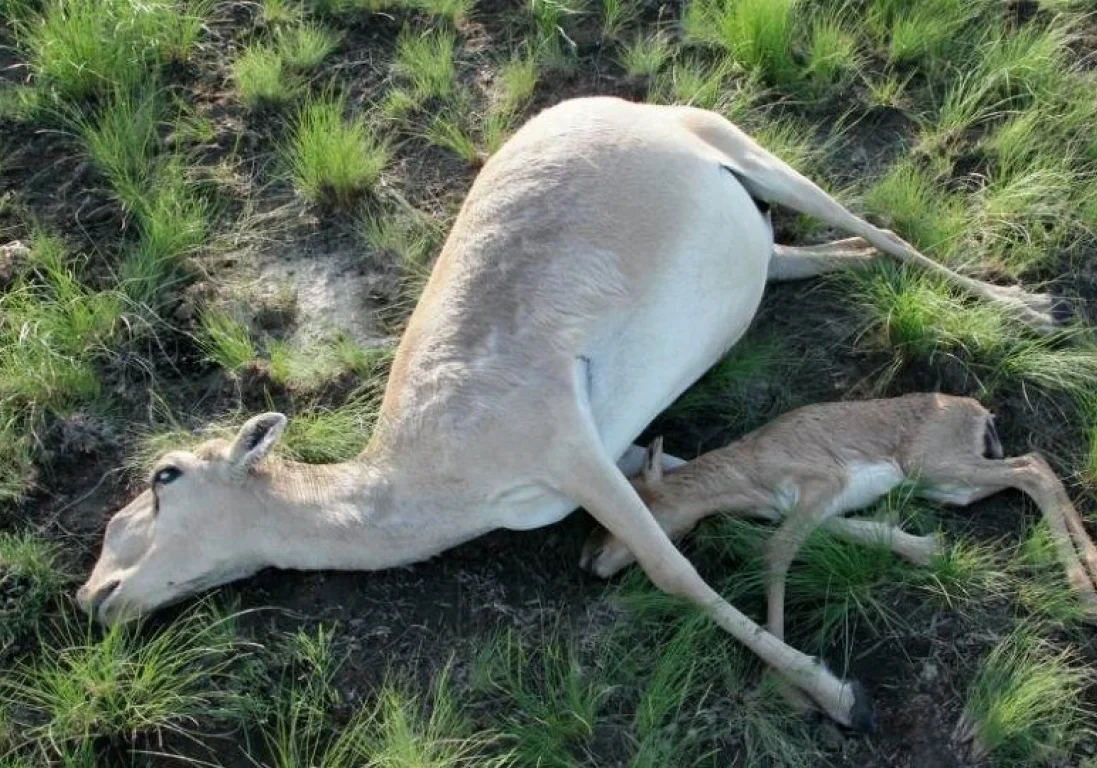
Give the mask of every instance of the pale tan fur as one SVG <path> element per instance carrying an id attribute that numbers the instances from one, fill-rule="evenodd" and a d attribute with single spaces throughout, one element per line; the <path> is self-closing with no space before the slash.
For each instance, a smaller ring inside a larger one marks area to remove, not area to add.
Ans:
<path id="1" fill-rule="evenodd" d="M 118 621 L 264 567 L 377 569 L 421 560 L 497 527 L 530 528 L 551 524 L 581 504 L 625 541 L 657 585 L 707 608 L 716 621 L 784 674 L 838 721 L 863 727 L 870 718 L 856 688 L 754 624 L 712 590 L 667 538 L 616 464 L 645 426 L 733 345 L 750 324 L 768 280 L 797 279 L 873 260 L 878 249 L 946 276 L 975 293 L 1009 307 L 1040 328 L 1053 324 L 1043 296 L 1003 295 L 1000 289 L 962 277 L 922 257 L 893 235 L 864 222 L 714 112 L 595 98 L 563 102 L 532 119 L 487 162 L 465 201 L 398 348 L 376 430 L 359 459 L 321 471 L 265 460 L 285 421 L 273 413 L 246 423 L 235 442 L 200 455 L 175 452 L 163 461 L 179 470 L 118 513 L 108 528 L 103 553 L 79 596 L 82 605 L 104 621 Z M 754 201 L 785 205 L 864 238 L 806 249 L 774 245 L 771 225 Z"/>
<path id="2" fill-rule="evenodd" d="M 768 543 L 766 554 L 769 609 L 768 630 L 778 637 L 783 637 L 783 597 L 786 572 L 803 542 L 820 525 L 841 537 L 865 543 L 875 540 L 915 563 L 928 564 L 939 547 L 935 536 L 915 537 L 886 524 L 840 517 L 845 513 L 866 506 L 903 481 L 912 480 L 921 496 L 963 506 L 1007 488 L 1016 488 L 1032 498 L 1047 521 L 1067 576 L 1088 616 L 1097 619 L 1097 552 L 1062 484 L 1043 458 L 1035 453 L 1007 459 L 985 457 L 988 447 L 996 454 L 998 444 L 991 414 L 974 399 L 936 394 L 913 394 L 890 399 L 822 404 L 794 410 L 724 448 L 706 453 L 694 460 L 664 472 L 661 439 L 652 444 L 642 473 L 631 482 L 670 538 L 679 540 L 704 518 L 718 512 L 743 514 L 782 523 Z M 583 565 L 606 579 L 633 561 L 626 544 L 602 531 L 596 531 L 584 546 Z M 851 504 L 842 504 L 842 495 L 855 482 L 858 468 L 889 465 L 898 469 L 893 481 Z"/>

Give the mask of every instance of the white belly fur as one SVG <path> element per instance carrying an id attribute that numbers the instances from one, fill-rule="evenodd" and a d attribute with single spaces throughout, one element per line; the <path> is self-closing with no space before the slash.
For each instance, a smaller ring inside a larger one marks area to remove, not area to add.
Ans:
<path id="1" fill-rule="evenodd" d="M 711 189 L 698 190 L 701 199 L 713 203 L 695 213 L 696 224 L 674 253 L 666 253 L 671 279 L 636 298 L 636 308 L 613 319 L 583 352 L 590 385 L 590 405 L 606 451 L 616 460 L 621 457 L 652 420 L 720 359 L 747 330 L 760 304 L 773 247 L 772 231 L 745 190 L 729 173 L 706 175 L 701 182 Z M 527 530 L 554 524 L 576 509 L 574 501 L 540 486 L 496 500 L 501 528 Z"/>
<path id="2" fill-rule="evenodd" d="M 879 460 L 878 462 L 852 462 L 846 466 L 847 477 L 845 486 L 842 491 L 832 502 L 829 513 L 837 515 L 861 509 L 868 506 L 900 484 L 906 477 L 896 462 Z"/>
<path id="3" fill-rule="evenodd" d="M 771 230 L 744 189 L 729 173 L 705 179 L 713 188 L 705 191 L 716 204 L 696 214 L 697 224 L 675 253 L 666 254 L 672 278 L 635 300 L 642 305 L 607 328 L 584 353 L 589 362 L 590 405 L 605 447 L 615 459 L 621 456 L 653 419 L 719 360 L 747 330 L 760 304 L 773 245 Z"/>

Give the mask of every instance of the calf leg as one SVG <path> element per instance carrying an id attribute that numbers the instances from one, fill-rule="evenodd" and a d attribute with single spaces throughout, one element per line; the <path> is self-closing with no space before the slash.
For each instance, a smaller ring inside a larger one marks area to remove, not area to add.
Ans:
<path id="1" fill-rule="evenodd" d="M 775 637 L 783 639 L 783 620 L 786 579 L 789 567 L 805 541 L 824 522 L 843 511 L 834 501 L 841 493 L 842 483 L 840 479 L 819 478 L 799 483 L 799 501 L 787 516 L 782 524 L 766 543 L 765 558 L 767 573 L 768 629 Z"/>
<path id="2" fill-rule="evenodd" d="M 1087 533 L 1083 522 L 1058 477 L 1042 457 L 1034 453 L 1023 456 L 1002 460 L 975 458 L 964 461 L 927 462 L 922 471 L 922 479 L 938 490 L 936 498 L 955 504 L 968 504 L 1006 488 L 1015 488 L 1026 494 L 1036 503 L 1048 525 L 1061 563 L 1088 616 L 1097 620 L 1097 549 Z"/>
<path id="3" fill-rule="evenodd" d="M 908 533 L 893 525 L 872 520 L 840 517 L 836 517 L 826 521 L 822 527 L 834 535 L 849 542 L 873 546 L 885 546 L 893 553 L 917 565 L 928 566 L 941 550 L 941 541 L 937 535 L 916 536 Z"/>

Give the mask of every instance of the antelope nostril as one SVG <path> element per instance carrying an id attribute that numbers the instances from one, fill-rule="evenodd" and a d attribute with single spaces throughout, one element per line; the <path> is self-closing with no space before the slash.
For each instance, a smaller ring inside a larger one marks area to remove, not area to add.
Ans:
<path id="1" fill-rule="evenodd" d="M 100 587 L 91 598 L 90 603 L 90 612 L 92 615 L 96 614 L 101 606 L 115 591 L 120 584 L 120 580 L 114 579 Z"/>

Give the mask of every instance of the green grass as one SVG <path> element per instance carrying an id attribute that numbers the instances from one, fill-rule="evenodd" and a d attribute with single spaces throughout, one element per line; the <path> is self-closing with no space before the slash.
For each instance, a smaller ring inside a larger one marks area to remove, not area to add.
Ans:
<path id="1" fill-rule="evenodd" d="M 213 213 L 207 200 L 198 194 L 193 185 L 186 177 L 187 165 L 183 157 L 167 155 L 160 158 L 146 194 L 135 206 L 138 239 L 123 259 L 119 277 L 121 290 L 134 302 L 143 306 L 155 306 L 172 286 L 182 279 L 180 268 L 184 258 L 195 253 L 206 242 Z"/>
<path id="2" fill-rule="evenodd" d="M 114 627 L 101 634 L 73 618 L 55 639 L 45 640 L 44 653 L 31 663 L 18 668 L 3 684 L 10 716 L 20 725 L 20 734 L 27 743 L 39 742 L 58 748 L 78 745 L 96 738 L 131 738 L 137 734 L 192 733 L 195 717 L 230 719 L 241 705 L 239 692 L 234 690 L 232 669 L 246 650 L 234 636 L 231 620 L 199 607 L 152 634 L 140 635 L 131 628 Z"/>
<path id="3" fill-rule="evenodd" d="M 0 89 L 0 118 L 14 131 L 0 139 L 0 240 L 29 242 L 31 255 L 0 274 L 0 686 L 0 764 L 91 767 L 127 758 L 219 764 L 227 753 L 259 766 L 726 765 L 810 766 L 849 757 L 783 703 L 771 672 L 694 608 L 658 592 L 634 567 L 575 624 L 539 632 L 510 594 L 500 600 L 508 632 L 492 643 L 457 626 L 453 666 L 435 676 L 398 641 L 379 668 L 362 668 L 357 646 L 388 629 L 408 639 L 403 618 L 341 628 L 266 610 L 247 623 L 263 651 L 199 624 L 153 622 L 140 630 L 105 631 L 66 614 L 70 582 L 58 563 L 85 565 L 99 540 L 62 533 L 99 498 L 120 503 L 164 450 L 233 435 L 254 407 L 251 379 L 291 419 L 278 455 L 315 464 L 354 459 L 372 434 L 393 348 L 365 348 L 346 335 L 313 337 L 292 309 L 249 300 L 268 251 L 359 246 L 381 332 L 398 333 L 423 285 L 472 174 L 419 162 L 425 140 L 478 164 L 542 106 L 629 75 L 625 90 L 646 86 L 648 101 L 716 109 L 816 181 L 939 260 L 974 276 L 1060 284 L 1085 298 L 1097 231 L 1097 103 L 1085 49 L 1092 22 L 1074 0 L 1050 0 L 1021 22 L 987 0 L 800 2 L 793 0 L 689 0 L 676 20 L 631 0 L 530 0 L 510 14 L 465 0 L 262 0 L 240 8 L 179 0 L 0 0 L 13 39 L 13 71 L 27 76 Z M 1085 629 L 1046 528 L 1018 496 L 1003 494 L 981 512 L 942 512 L 947 544 L 929 568 L 913 568 L 886 552 L 815 536 L 789 574 L 789 639 L 851 678 L 866 679 L 864 654 L 883 642 L 907 649 L 898 672 L 909 677 L 928 658 L 946 667 L 940 707 L 954 713 L 963 701 L 993 759 L 1004 765 L 1087 763 L 1094 715 L 1077 713 L 1092 651 L 1063 652 Z M 910 270 L 882 267 L 836 279 L 834 318 L 801 317 L 799 298 L 827 286 L 783 286 L 755 328 L 652 426 L 685 455 L 747 431 L 802 403 L 932 388 L 979 396 L 1000 414 L 1006 444 L 1019 453 L 1030 440 L 1052 455 L 1085 515 L 1097 476 L 1097 362 L 1086 323 L 1048 339 L 1036 337 L 992 307 Z M 750 616 L 765 615 L 759 552 L 770 527 L 713 519 L 684 544 L 702 575 Z M 247 393 L 221 389 L 211 401 L 170 355 L 193 350 L 248 383 Z M 68 455 L 68 429 L 86 415 L 127 458 L 125 482 L 108 472 L 111 451 Z M 912 502 L 906 488 L 869 511 L 921 533 L 936 528 L 936 508 Z M 777 213 L 778 240 L 803 245 L 836 235 Z M 986 646 L 912 643 L 929 625 L 952 626 Z M 551 603 L 554 580 L 529 593 Z M 286 178 L 309 204 L 288 200 Z"/>
<path id="4" fill-rule="evenodd" d="M 615 39 L 620 37 L 624 29 L 634 24 L 640 13 L 634 0 L 600 0 L 602 23 L 602 36 L 609 39 Z"/>
<path id="5" fill-rule="evenodd" d="M 270 340 L 267 344 L 267 355 L 270 365 L 270 373 L 274 380 L 289 386 L 299 393 L 320 389 L 329 382 L 345 373 L 354 373 L 368 382 L 383 373 L 391 355 L 391 349 L 387 347 L 364 348 L 347 335 L 340 335 L 321 344 L 311 344 L 302 348 L 282 340 Z"/>
<path id="6" fill-rule="evenodd" d="M 648 77 L 656 75 L 668 61 L 672 52 L 671 44 L 665 36 L 659 33 L 655 33 L 644 37 L 637 37 L 634 41 L 623 48 L 621 55 L 621 63 L 628 75 L 633 76 L 644 76 Z"/>
<path id="7" fill-rule="evenodd" d="M 383 215 L 369 216 L 364 223 L 362 234 L 372 247 L 400 261 L 406 269 L 425 275 L 443 235 L 442 229 L 438 222 L 423 212 L 413 209 L 401 207 Z"/>
<path id="8" fill-rule="evenodd" d="M 454 60 L 455 37 L 451 32 L 440 31 L 418 34 L 406 30 L 399 36 L 393 71 L 400 79 L 407 83 L 415 100 L 420 103 L 430 100 L 448 97 L 454 92 L 456 84 L 456 72 Z"/>
<path id="9" fill-rule="evenodd" d="M 816 18 L 811 26 L 809 43 L 806 55 L 805 70 L 808 78 L 815 82 L 830 86 L 845 85 L 851 82 L 856 74 L 860 71 L 862 64 L 856 37 L 848 31 L 839 19 L 827 17 Z"/>
<path id="10" fill-rule="evenodd" d="M 37 629 L 50 602 L 56 598 L 67 580 L 60 571 L 57 561 L 57 549 L 54 544 L 26 533 L 17 535 L 2 533 L 0 537 L 0 659 L 4 659 Z"/>
<path id="11" fill-rule="evenodd" d="M 390 151 L 384 140 L 376 134 L 362 116 L 346 117 L 346 102 L 344 97 L 325 95 L 311 98 L 302 106 L 293 127 L 291 138 L 282 151 L 298 192 L 313 203 L 333 207 L 347 207 L 377 183 L 390 157 Z"/>
<path id="12" fill-rule="evenodd" d="M 888 227 L 893 229 L 926 254 L 949 263 L 954 263 L 964 258 L 964 239 L 970 224 L 970 214 L 961 195 L 942 188 L 941 181 L 908 161 L 901 161 L 889 169 L 885 175 L 870 186 L 864 196 L 864 204 L 867 210 L 882 219 Z"/>
<path id="13" fill-rule="evenodd" d="M 965 28 L 986 3 L 963 0 L 927 0 L 899 10 L 891 15 L 889 32 L 888 57 L 893 64 L 929 59 L 922 65 L 933 71 L 947 61 L 948 55 L 956 50 L 958 40 L 963 41 Z"/>
<path id="14" fill-rule="evenodd" d="M 424 694 L 404 678 L 388 679 L 374 699 L 359 706 L 348 722 L 336 727 L 329 713 L 341 698 L 333 683 L 339 664 L 334 658 L 333 632 L 320 627 L 313 633 L 298 629 L 287 642 L 288 667 L 275 697 L 274 708 L 262 731 L 270 768 L 302 768 L 313 765 L 328 768 L 390 767 L 427 768 L 458 768 L 465 765 L 498 768 L 510 762 L 507 753 L 490 755 L 496 737 L 489 731 L 473 728 L 454 692 L 448 668 L 442 668 Z"/>
<path id="15" fill-rule="evenodd" d="M 1010 560 L 1015 599 L 1032 617 L 1041 617 L 1059 625 L 1075 624 L 1085 616 L 1076 594 L 1068 584 L 1061 561 L 1046 522 L 1039 521 L 1029 529 L 1016 547 Z"/>
<path id="16" fill-rule="evenodd" d="M 725 86 L 728 79 L 730 66 L 726 60 L 711 64 L 698 57 L 686 57 L 675 60 L 669 69 L 664 69 L 656 79 L 649 97 L 649 101 L 680 104 L 709 109 L 718 108 L 725 97 Z"/>
<path id="17" fill-rule="evenodd" d="M 1033 765 L 1063 757 L 1086 732 L 1087 710 L 1082 698 L 1083 691 L 1092 683 L 1092 671 L 1082 664 L 1073 649 L 1056 647 L 1040 637 L 1035 627 L 1022 625 L 1000 641 L 981 661 L 966 696 L 965 719 L 971 726 L 978 747 L 991 752 L 997 765 Z"/>
<path id="18" fill-rule="evenodd" d="M 623 682 L 636 743 L 630 765 L 649 768 L 673 764 L 704 764 L 719 744 L 728 739 L 739 745 L 738 757 L 746 765 L 761 764 L 791 768 L 818 763 L 823 759 L 802 718 L 786 705 L 773 676 L 763 671 L 756 659 L 734 644 L 699 611 L 690 611 L 676 621 L 662 624 L 619 622 L 606 639 L 605 662 L 612 679 Z M 700 712 L 719 710 L 716 718 L 696 717 Z M 693 724 L 687 731 L 677 726 L 688 719 Z"/>
<path id="19" fill-rule="evenodd" d="M 16 502 L 22 498 L 33 485 L 35 474 L 32 443 L 17 410 L 9 406 L 0 406 L 0 503 Z"/>
<path id="20" fill-rule="evenodd" d="M 154 159 L 160 149 L 159 134 L 166 116 L 166 106 L 160 92 L 150 89 L 140 95 L 130 90 L 113 90 L 91 120 L 77 112 L 72 120 L 76 132 L 81 139 L 88 157 L 108 182 L 121 202 L 131 209 L 136 206 L 149 188 Z"/>
<path id="21" fill-rule="evenodd" d="M 259 7 L 259 23 L 264 26 L 277 28 L 296 24 L 302 21 L 305 8 L 293 0 L 261 0 Z"/>
<path id="22" fill-rule="evenodd" d="M 777 339 L 748 337 L 740 342 L 693 386 L 674 403 L 664 416 L 676 422 L 686 422 L 703 418 L 709 423 L 734 429 L 738 435 L 760 426 L 768 416 L 790 407 L 791 399 L 770 404 L 760 412 L 748 396 L 748 391 L 760 381 L 778 381 L 789 378 L 797 363 Z M 791 398 L 792 394 L 786 392 L 784 398 Z"/>
<path id="23" fill-rule="evenodd" d="M 577 45 L 567 30 L 571 22 L 583 12 L 584 0 L 527 0 L 532 26 L 531 43 L 541 65 L 548 69 L 563 72 L 574 72 L 576 65 Z"/>
<path id="24" fill-rule="evenodd" d="M 443 20 L 453 26 L 463 25 L 470 17 L 474 3 L 470 0 L 415 0 L 414 6 L 433 18 Z"/>
<path id="25" fill-rule="evenodd" d="M 564 768 L 575 764 L 574 755 L 584 749 L 594 734 L 594 727 L 601 705 L 609 691 L 593 677 L 591 671 L 583 668 L 575 649 L 561 644 L 549 636 L 533 648 L 512 632 L 506 632 L 481 648 L 473 674 L 473 687 L 501 698 L 507 703 L 506 712 L 501 719 L 501 731 L 507 743 L 513 745 L 516 761 L 520 765 L 534 765 Z"/>
<path id="26" fill-rule="evenodd" d="M 268 45 L 262 44 L 253 44 L 244 49 L 232 65 L 232 75 L 238 95 L 242 102 L 251 109 L 281 106 L 292 100 L 298 91 L 299 86 L 287 70 L 286 61 L 281 52 Z"/>
<path id="27" fill-rule="evenodd" d="M 303 24 L 296 26 L 279 29 L 276 36 L 276 51 L 283 64 L 292 71 L 307 72 L 317 69 L 323 62 L 339 45 L 341 36 L 318 24 Z"/>
<path id="28" fill-rule="evenodd" d="M 50 0 L 23 27 L 19 36 L 32 70 L 42 85 L 52 89 L 65 98 L 80 99 L 94 94 L 108 92 L 117 87 L 130 88 L 145 82 L 151 69 L 169 62 L 187 60 L 197 43 L 209 4 L 205 2 L 176 3 L 171 0 Z"/>
<path id="29" fill-rule="evenodd" d="M 29 279 L 18 281 L 0 296 L 0 408 L 21 407 L 24 418 L 36 412 L 55 412 L 78 403 L 95 400 L 100 393 L 100 381 L 94 367 L 95 360 L 104 356 L 120 330 L 123 304 L 113 291 L 91 291 L 80 282 L 63 242 L 44 234 L 37 234 L 31 242 L 31 274 Z"/>
<path id="30" fill-rule="evenodd" d="M 880 380 L 883 385 L 904 366 L 913 361 L 928 362 L 938 358 L 959 361 L 978 377 L 982 390 L 989 392 L 1009 381 L 1025 382 L 1048 392 L 1058 391 L 1077 396 L 1086 393 L 1097 370 L 1097 357 L 1089 347 L 1073 343 L 1069 333 L 1062 338 L 1034 337 L 992 305 L 971 300 L 954 289 L 928 276 L 910 271 L 882 267 L 843 276 L 848 296 L 866 319 L 865 331 L 859 337 L 864 344 L 889 351 L 893 360 Z"/>
<path id="31" fill-rule="evenodd" d="M 919 578 L 918 568 L 897 558 L 884 546 L 868 546 L 844 542 L 825 532 L 817 532 L 804 545 L 786 580 L 786 616 L 790 617 L 786 632 L 795 646 L 819 653 L 838 638 L 845 637 L 847 646 L 858 630 L 877 635 L 902 628 L 907 617 L 899 611 L 894 597 L 897 586 Z M 733 601 L 743 596 L 764 594 L 764 570 L 761 561 L 764 540 L 769 528 L 731 518 L 720 520 L 707 535 L 706 545 L 719 547 L 727 556 L 751 565 L 723 587 L 725 594 Z"/>
<path id="32" fill-rule="evenodd" d="M 537 59 L 527 50 L 517 52 L 500 67 L 496 83 L 497 102 L 501 111 L 512 113 L 525 107 L 532 97 L 538 81 Z"/>
<path id="33" fill-rule="evenodd" d="M 290 421 L 283 439 L 282 453 L 289 458 L 308 463 L 320 464 L 347 461 L 358 455 L 365 447 L 375 421 L 379 404 L 373 392 L 366 391 L 337 408 L 316 407 L 303 409 L 295 413 Z"/>
<path id="34" fill-rule="evenodd" d="M 790 48 L 797 4 L 795 0 L 692 0 L 687 6 L 683 20 L 683 28 L 687 41 L 718 47 L 745 67 L 757 71 L 773 83 L 788 83 L 796 81 L 799 70 Z"/>
<path id="35" fill-rule="evenodd" d="M 470 165 L 478 165 L 482 160 L 482 156 L 475 140 L 462 125 L 455 111 L 435 116 L 425 133 L 425 138 L 432 144 L 447 150 L 455 154 Z"/>
<path id="36" fill-rule="evenodd" d="M 207 310 L 202 315 L 201 321 L 202 331 L 197 341 L 209 360 L 230 373 L 237 371 L 256 358 L 256 349 L 250 333 L 246 326 L 228 314 L 214 310 Z"/>

